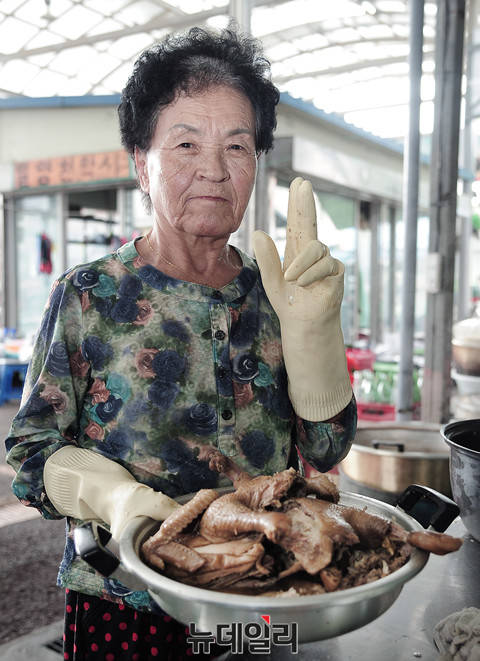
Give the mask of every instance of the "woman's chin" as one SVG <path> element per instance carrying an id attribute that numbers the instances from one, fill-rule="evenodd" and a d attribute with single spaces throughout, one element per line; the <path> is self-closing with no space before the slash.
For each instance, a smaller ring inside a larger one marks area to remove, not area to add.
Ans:
<path id="1" fill-rule="evenodd" d="M 206 217 L 198 216 L 193 223 L 190 223 L 184 227 L 184 231 L 189 234 L 199 237 L 218 239 L 223 238 L 228 239 L 229 236 L 237 230 L 240 224 L 233 221 L 226 221 L 225 217 L 214 217 L 210 216 Z"/>

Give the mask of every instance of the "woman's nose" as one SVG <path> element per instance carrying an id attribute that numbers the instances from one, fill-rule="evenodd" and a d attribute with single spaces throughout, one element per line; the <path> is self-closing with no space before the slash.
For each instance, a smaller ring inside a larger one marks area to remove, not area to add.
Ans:
<path id="1" fill-rule="evenodd" d="M 198 163 L 197 171 L 199 176 L 202 178 L 218 182 L 224 181 L 229 178 L 229 173 L 223 149 L 218 147 L 209 146 L 202 149 Z"/>

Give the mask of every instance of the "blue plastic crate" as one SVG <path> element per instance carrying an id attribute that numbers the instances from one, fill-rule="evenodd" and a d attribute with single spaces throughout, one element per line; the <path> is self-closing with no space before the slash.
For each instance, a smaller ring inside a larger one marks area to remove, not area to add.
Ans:
<path id="1" fill-rule="evenodd" d="M 22 395 L 28 365 L 28 363 L 23 363 L 10 359 L 0 359 L 0 405 L 11 399 L 20 399 Z"/>

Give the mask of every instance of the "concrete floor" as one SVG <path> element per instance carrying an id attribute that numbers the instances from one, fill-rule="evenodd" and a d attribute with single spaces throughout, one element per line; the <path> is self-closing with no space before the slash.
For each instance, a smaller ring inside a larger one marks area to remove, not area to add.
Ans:
<path id="1" fill-rule="evenodd" d="M 35 630 L 24 636 L 15 639 L 4 645 L 0 646 L 0 661 L 58 661 L 63 658 L 63 653 L 59 644 L 62 636 L 63 621 L 59 620 L 51 624 Z M 52 641 L 58 643 L 50 648 Z"/>
<path id="2" fill-rule="evenodd" d="M 56 586 L 56 577 L 64 546 L 64 520 L 48 521 L 41 518 L 36 510 L 21 505 L 11 491 L 11 482 L 14 474 L 13 469 L 5 463 L 5 450 L 4 441 L 7 436 L 11 422 L 18 408 L 18 402 L 12 401 L 0 406 L 0 584 L 3 605 L 0 611 L 0 661 L 42 661 L 57 660 L 64 656 L 62 652 L 49 649 L 44 645 L 61 637 L 64 599 L 63 591 Z"/>

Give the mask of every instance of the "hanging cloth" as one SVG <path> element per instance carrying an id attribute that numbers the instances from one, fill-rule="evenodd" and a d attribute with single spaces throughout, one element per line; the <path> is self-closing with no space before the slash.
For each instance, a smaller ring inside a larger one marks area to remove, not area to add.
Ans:
<path id="1" fill-rule="evenodd" d="M 39 237 L 39 269 L 40 273 L 45 273 L 50 274 L 52 271 L 52 262 L 51 257 L 52 243 L 50 239 L 46 234 L 42 233 Z"/>

